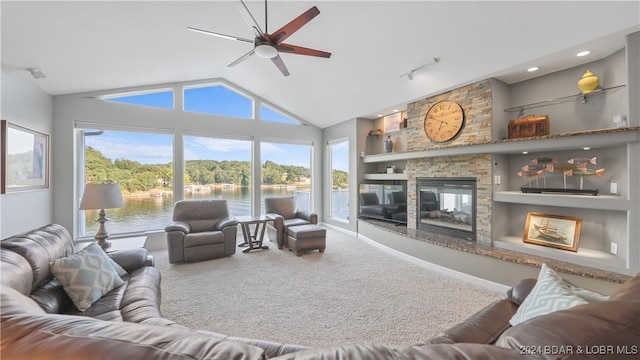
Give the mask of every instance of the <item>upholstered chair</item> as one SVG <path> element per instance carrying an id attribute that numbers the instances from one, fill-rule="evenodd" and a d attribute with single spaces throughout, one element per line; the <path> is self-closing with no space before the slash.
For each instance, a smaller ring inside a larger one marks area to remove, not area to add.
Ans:
<path id="1" fill-rule="evenodd" d="M 420 194 L 420 200 L 421 204 L 420 209 L 422 211 L 426 211 L 439 210 L 439 202 L 437 197 L 435 193 L 430 191 L 421 191 Z"/>
<path id="2" fill-rule="evenodd" d="M 369 217 L 388 218 L 390 217 L 388 210 L 386 206 L 380 204 L 379 199 L 376 193 L 360 193 L 360 212 L 361 216 Z"/>
<path id="3" fill-rule="evenodd" d="M 230 215 L 227 200 L 187 200 L 177 201 L 174 206 L 173 222 L 166 226 L 169 263 L 192 262 L 217 258 L 235 254 L 236 250 L 237 219 Z"/>
<path id="4" fill-rule="evenodd" d="M 397 192 L 392 192 L 388 194 L 389 205 L 386 207 L 394 212 L 406 212 L 407 201 L 407 197 L 405 192 L 401 191 L 395 191 Z"/>
<path id="5" fill-rule="evenodd" d="M 301 211 L 297 210 L 296 198 L 293 196 L 284 196 L 280 197 L 267 197 L 264 199 L 265 205 L 266 216 L 274 221 L 267 223 L 267 233 L 271 242 L 277 243 L 279 249 L 283 248 L 286 242 L 287 232 L 287 228 L 292 226 L 314 224 L 318 224 L 318 214 L 307 211 Z"/>

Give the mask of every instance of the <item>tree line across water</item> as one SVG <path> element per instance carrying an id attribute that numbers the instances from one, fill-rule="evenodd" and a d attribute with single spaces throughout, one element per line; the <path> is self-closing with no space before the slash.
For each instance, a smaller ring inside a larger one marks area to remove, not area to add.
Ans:
<path id="1" fill-rule="evenodd" d="M 89 183 L 101 183 L 112 181 L 120 184 L 123 191 L 134 192 L 148 191 L 157 188 L 171 188 L 173 184 L 173 164 L 144 164 L 128 159 L 117 159 L 113 161 L 105 156 L 100 151 L 88 146 L 85 150 L 85 180 Z M 233 184 L 243 186 L 250 186 L 251 166 L 251 161 L 186 160 L 184 173 L 185 185 Z M 263 185 L 288 185 L 303 182 L 310 177 L 310 169 L 299 166 L 277 164 L 271 161 L 266 161 L 262 166 Z M 340 170 L 333 170 L 333 186 L 344 188 L 348 186 L 348 174 Z"/>

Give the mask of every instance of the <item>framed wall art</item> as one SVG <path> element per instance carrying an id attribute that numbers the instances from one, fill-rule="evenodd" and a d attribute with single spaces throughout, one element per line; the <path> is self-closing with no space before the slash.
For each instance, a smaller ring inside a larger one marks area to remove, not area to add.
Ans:
<path id="1" fill-rule="evenodd" d="M 523 242 L 577 252 L 581 226 L 581 218 L 576 217 L 528 212 L 523 237 Z"/>
<path id="2" fill-rule="evenodd" d="M 6 120 L 0 120 L 0 147 L 1 151 L 0 164 L 0 194 L 49 188 L 49 135 L 36 131 L 11 123 Z"/>

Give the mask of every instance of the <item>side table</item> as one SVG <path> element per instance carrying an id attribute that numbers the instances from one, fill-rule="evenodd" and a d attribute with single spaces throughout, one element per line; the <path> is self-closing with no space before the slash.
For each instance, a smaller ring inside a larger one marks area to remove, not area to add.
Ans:
<path id="1" fill-rule="evenodd" d="M 104 249 L 106 253 L 122 250 L 141 248 L 145 247 L 146 240 L 146 236 L 137 236 L 133 237 L 120 238 L 112 239 L 107 239 L 111 245 L 106 249 Z M 96 241 L 92 240 L 90 241 L 78 242 L 74 244 L 74 248 L 76 252 L 80 251 L 89 244 Z M 155 260 L 152 255 L 146 255 L 145 265 L 150 266 L 154 266 Z"/>
<path id="2" fill-rule="evenodd" d="M 263 245 L 263 241 L 267 223 L 274 220 L 263 216 L 237 216 L 243 234 L 244 242 L 238 245 L 240 247 L 248 247 L 243 250 L 243 253 L 247 253 L 252 250 L 256 250 L 260 249 L 267 250 L 269 246 Z M 255 224 L 255 227 L 253 233 L 251 232 L 250 225 Z"/>

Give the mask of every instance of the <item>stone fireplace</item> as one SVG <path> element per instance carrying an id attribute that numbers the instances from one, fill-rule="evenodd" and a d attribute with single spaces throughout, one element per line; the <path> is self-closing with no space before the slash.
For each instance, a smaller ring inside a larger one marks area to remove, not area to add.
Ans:
<path id="1" fill-rule="evenodd" d="M 447 178 L 417 178 L 416 224 L 418 229 L 439 233 L 472 241 L 476 241 L 476 178 L 461 178 L 449 177 Z"/>
<path id="2" fill-rule="evenodd" d="M 489 79 L 469 85 L 436 96 L 410 103 L 407 108 L 408 126 L 406 131 L 407 151 L 414 151 L 437 150 L 444 147 L 452 147 L 473 145 L 491 142 L 492 136 L 492 126 L 491 85 Z M 475 240 L 478 244 L 491 245 L 492 183 L 492 159 L 490 154 L 475 154 L 469 155 L 435 156 L 408 160 L 406 164 L 407 182 L 407 228 L 412 229 L 421 229 L 418 223 L 418 178 L 471 178 L 476 180 L 475 207 Z M 431 141 L 424 133 L 424 117 L 430 107 L 441 100 L 450 100 L 458 102 L 464 108 L 465 118 L 465 126 L 457 137 L 447 143 L 438 143 Z"/>
<path id="3" fill-rule="evenodd" d="M 417 220 L 419 216 L 418 210 L 418 198 L 419 178 L 458 179 L 462 178 L 475 180 L 475 241 L 481 244 L 491 245 L 491 214 L 492 208 L 491 155 L 486 155 L 469 155 L 438 157 L 411 160 L 407 162 L 407 169 L 409 174 L 407 184 L 407 228 L 412 229 L 422 229 L 419 225 Z"/>

